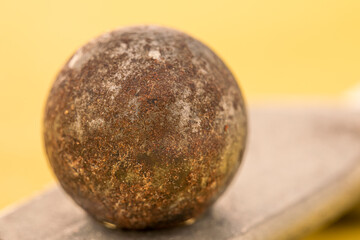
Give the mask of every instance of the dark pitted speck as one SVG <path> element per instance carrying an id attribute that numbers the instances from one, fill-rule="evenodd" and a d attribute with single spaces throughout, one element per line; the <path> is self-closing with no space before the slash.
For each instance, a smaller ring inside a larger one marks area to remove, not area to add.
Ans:
<path id="1" fill-rule="evenodd" d="M 47 101 L 44 122 L 44 136 L 46 151 L 51 165 L 61 185 L 70 196 L 91 215 L 109 227 L 136 229 L 168 227 L 190 222 L 202 214 L 223 192 L 238 169 L 244 151 L 247 131 L 245 107 L 240 90 L 232 74 L 220 59 L 208 48 L 198 41 L 183 33 L 171 29 L 154 26 L 140 26 L 120 29 L 103 35 L 91 41 L 75 53 L 60 72 L 52 88 Z"/>

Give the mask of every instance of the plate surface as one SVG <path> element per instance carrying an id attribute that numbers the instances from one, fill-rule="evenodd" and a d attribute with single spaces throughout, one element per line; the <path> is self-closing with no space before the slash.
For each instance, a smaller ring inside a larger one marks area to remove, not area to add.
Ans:
<path id="1" fill-rule="evenodd" d="M 121 239 L 173 239 L 202 239 L 206 240 L 231 239 L 293 239 L 301 236 L 339 216 L 360 199 L 360 112 L 349 109 L 331 108 L 269 107 L 267 108 L 251 108 L 250 113 L 250 134 L 248 147 L 243 165 L 230 187 L 207 214 L 192 225 L 165 230 L 136 232 L 107 229 L 93 220 L 56 186 L 10 211 L 0 213 L 0 240 L 25 240 L 102 239 L 106 240 Z"/>

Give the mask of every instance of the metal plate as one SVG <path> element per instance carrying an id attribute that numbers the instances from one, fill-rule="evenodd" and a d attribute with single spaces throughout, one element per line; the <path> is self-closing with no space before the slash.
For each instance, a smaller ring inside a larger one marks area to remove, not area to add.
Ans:
<path id="1" fill-rule="evenodd" d="M 314 108 L 277 108 L 251 109 L 250 114 L 250 136 L 248 148 L 243 166 L 231 186 L 207 214 L 192 225 L 170 229 L 137 232 L 107 229 L 93 220 L 70 200 L 57 186 L 9 212 L 0 214 L 0 240 L 20 240 L 40 239 L 59 240 L 70 239 L 79 240 L 102 239 L 106 240 L 121 239 L 173 239 L 211 239 L 294 239 L 337 217 L 355 203 L 360 198 L 360 112 L 348 109 Z"/>

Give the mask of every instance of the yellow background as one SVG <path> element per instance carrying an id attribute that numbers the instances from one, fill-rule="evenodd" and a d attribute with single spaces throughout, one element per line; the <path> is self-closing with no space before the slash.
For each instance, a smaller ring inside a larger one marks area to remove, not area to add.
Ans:
<path id="1" fill-rule="evenodd" d="M 73 51 L 93 37 L 103 32 L 121 26 L 134 24 L 151 23 L 169 26 L 182 30 L 198 38 L 213 48 L 228 64 L 238 78 L 249 103 L 275 97 L 290 98 L 305 97 L 329 99 L 336 99 L 346 90 L 357 83 L 360 79 L 360 1 L 332 0 L 323 1 L 313 0 L 290 1 L 286 0 L 217 1 L 201 0 L 171 1 L 167 0 L 85 1 L 68 0 L 56 1 L 8 1 L 0 0 L 0 194 L 0 209 L 28 196 L 53 181 L 44 156 L 41 139 L 41 119 L 46 95 L 57 72 Z M 359 217 L 351 221 L 343 221 L 309 239 L 353 239 L 360 238 Z"/>

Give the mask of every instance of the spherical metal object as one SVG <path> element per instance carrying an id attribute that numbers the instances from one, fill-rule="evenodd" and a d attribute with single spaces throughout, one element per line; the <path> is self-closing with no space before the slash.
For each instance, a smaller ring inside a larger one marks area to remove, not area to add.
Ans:
<path id="1" fill-rule="evenodd" d="M 185 34 L 171 29 L 154 26 L 139 26 L 124 28 L 101 35 L 78 50 L 65 65 L 57 77 L 47 101 L 44 122 L 44 137 L 46 151 L 51 165 L 62 187 L 77 203 L 96 219 L 108 226 L 133 229 L 156 228 L 174 226 L 197 218 L 215 201 L 228 185 L 239 167 L 245 147 L 247 128 L 246 112 L 242 95 L 235 79 L 223 62 L 207 47 L 200 42 Z"/>

